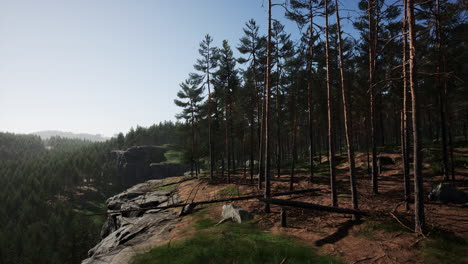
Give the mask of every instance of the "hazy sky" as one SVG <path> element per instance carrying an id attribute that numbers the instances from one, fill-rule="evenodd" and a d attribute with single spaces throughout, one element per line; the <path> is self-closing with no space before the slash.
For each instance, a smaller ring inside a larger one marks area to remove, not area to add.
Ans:
<path id="1" fill-rule="evenodd" d="M 242 28 L 250 18 L 255 18 L 265 32 L 267 19 L 266 0 L 0 0 L 0 131 L 26 133 L 49 129 L 100 134 L 107 136 L 126 131 L 137 125 L 146 126 L 165 120 L 175 120 L 174 115 L 180 111 L 173 102 L 181 82 L 193 71 L 193 65 L 198 55 L 198 44 L 207 32 L 212 36 L 218 46 L 224 38 L 228 40 L 233 48 L 238 45 L 238 39 L 243 35 Z M 297 25 L 282 19 L 284 11 L 277 7 L 273 15 L 287 24 L 285 29 L 297 35 Z"/>

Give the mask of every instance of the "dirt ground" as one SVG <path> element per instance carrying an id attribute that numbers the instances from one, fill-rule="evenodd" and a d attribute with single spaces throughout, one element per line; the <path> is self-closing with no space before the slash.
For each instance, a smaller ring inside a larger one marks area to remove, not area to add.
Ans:
<path id="1" fill-rule="evenodd" d="M 371 181 L 366 169 L 367 157 L 358 153 L 357 158 L 358 175 L 357 179 L 359 198 L 359 209 L 367 212 L 371 215 L 358 222 L 352 221 L 350 215 L 323 212 L 287 207 L 287 228 L 280 227 L 280 206 L 271 205 L 271 214 L 262 213 L 263 204 L 255 199 L 233 202 L 245 209 L 258 211 L 254 221 L 260 226 L 271 232 L 292 236 L 317 249 L 319 253 L 337 256 L 346 263 L 422 263 L 420 248 L 432 231 L 442 229 L 464 238 L 468 238 L 468 208 L 453 204 L 440 204 L 427 202 L 425 209 L 428 232 L 427 237 L 416 234 L 406 229 L 413 227 L 412 221 L 413 217 L 412 204 L 410 210 L 406 211 L 403 204 L 403 179 L 401 165 L 398 154 L 380 154 L 394 159 L 396 163 L 383 166 L 379 179 L 379 195 L 372 194 Z M 229 186 L 237 191 L 229 195 L 235 196 L 240 195 L 261 194 L 255 183 L 250 185 L 250 176 L 241 174 L 233 175 L 231 184 L 220 182 L 216 184 L 210 184 L 206 181 L 191 180 L 180 184 L 179 192 L 183 201 L 197 201 L 226 198 L 229 196 L 220 197 L 219 191 Z M 324 167 L 313 177 L 313 183 L 308 183 L 306 172 L 298 172 L 294 182 L 294 189 L 318 188 L 322 190 L 312 193 L 284 196 L 277 198 L 309 202 L 324 205 L 331 205 L 329 179 L 326 173 L 328 168 Z M 337 165 L 337 184 L 339 207 L 351 208 L 351 200 L 349 196 L 349 178 L 346 161 Z M 289 191 L 289 172 L 285 170 L 279 178 L 275 175 L 272 181 L 272 193 Z M 468 193 L 468 168 L 457 168 L 456 181 L 458 188 Z M 424 176 L 425 180 L 425 198 L 434 183 L 441 180 L 441 176 L 431 175 L 430 164 L 425 164 Z M 369 222 L 380 221 L 389 223 L 393 226 L 397 226 L 402 230 L 389 232 L 377 228 L 368 232 Z M 201 207 L 207 209 L 207 215 L 216 220 L 221 220 L 222 202 Z M 193 223 L 193 218 L 189 216 L 181 220 L 172 235 L 179 239 L 183 231 Z M 468 154 L 462 149 L 458 154 L 463 156 Z M 347 161 L 343 155 L 340 160 Z"/>

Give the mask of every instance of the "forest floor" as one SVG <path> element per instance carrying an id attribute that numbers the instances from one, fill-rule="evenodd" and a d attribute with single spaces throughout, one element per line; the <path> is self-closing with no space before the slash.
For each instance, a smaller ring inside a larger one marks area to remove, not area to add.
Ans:
<path id="1" fill-rule="evenodd" d="M 398 154 L 380 154 L 393 159 L 396 163 L 383 166 L 379 179 L 379 195 L 372 194 L 371 181 L 366 169 L 367 157 L 362 154 L 357 154 L 359 205 L 359 209 L 370 213 L 359 221 L 352 221 L 350 215 L 323 212 L 287 207 L 287 228 L 280 227 L 280 207 L 272 205 L 269 215 L 262 212 L 263 204 L 256 199 L 233 202 L 245 209 L 258 211 L 252 223 L 264 231 L 291 237 L 315 249 L 319 254 L 332 256 L 346 263 L 468 263 L 468 210 L 461 205 L 427 202 L 425 209 L 428 230 L 425 236 L 413 233 L 410 229 L 414 226 L 412 203 L 409 212 L 405 210 L 403 202 L 403 191 L 401 165 Z M 255 184 L 250 184 L 250 176 L 242 173 L 231 176 L 231 185 L 219 180 L 215 185 L 206 180 L 187 181 L 180 184 L 179 193 L 183 201 L 200 201 L 262 193 Z M 321 190 L 311 194 L 291 195 L 278 198 L 295 200 L 331 206 L 328 170 L 326 162 L 317 167 L 313 182 L 309 184 L 307 172 L 303 171 L 296 174 L 294 185 L 295 190 L 310 188 L 320 188 Z M 222 202 L 198 207 L 199 212 L 185 217 L 179 222 L 172 235 L 174 240 L 190 237 L 195 231 L 189 227 L 202 215 L 215 223 L 221 220 Z M 351 204 L 346 158 L 341 155 L 337 170 L 337 184 L 339 207 L 350 208 Z M 287 170 L 277 178 L 276 174 L 272 180 L 272 193 L 289 191 L 289 175 Z M 425 164 L 424 177 L 425 177 L 424 192 L 426 198 L 433 184 L 442 180 L 440 176 L 434 175 L 431 169 L 431 164 Z M 468 170 L 465 165 L 457 168 L 456 181 L 458 188 L 468 193 Z M 468 149 L 458 149 L 455 155 L 468 157 Z"/>

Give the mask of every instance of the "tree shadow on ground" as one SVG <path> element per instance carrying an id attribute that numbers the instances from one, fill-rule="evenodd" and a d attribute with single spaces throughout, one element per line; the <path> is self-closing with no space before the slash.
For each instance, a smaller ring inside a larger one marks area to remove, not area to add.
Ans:
<path id="1" fill-rule="evenodd" d="M 336 232 L 326 237 L 316 241 L 315 244 L 316 246 L 320 247 L 326 244 L 333 244 L 348 236 L 349 232 L 350 229 L 355 225 L 361 224 L 363 222 L 353 220 L 349 220 L 340 225 Z"/>

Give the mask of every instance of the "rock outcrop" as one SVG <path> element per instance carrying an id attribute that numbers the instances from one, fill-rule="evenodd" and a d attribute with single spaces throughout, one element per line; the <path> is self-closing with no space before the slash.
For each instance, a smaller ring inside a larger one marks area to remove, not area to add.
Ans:
<path id="1" fill-rule="evenodd" d="M 162 210 L 158 209 L 142 210 L 150 207 L 170 205 L 179 201 L 179 197 L 174 189 L 158 190 L 154 190 L 155 186 L 161 180 L 153 180 L 136 185 L 126 191 L 112 197 L 107 200 L 108 212 L 111 213 L 108 217 L 102 228 L 101 235 L 102 240 L 93 248 L 88 252 L 89 258 L 83 261 L 82 264 L 121 263 L 129 263 L 132 257 L 137 253 L 142 252 L 163 242 L 169 239 L 169 235 L 174 226 L 179 220 L 177 212 L 170 209 Z M 116 213 L 117 210 L 128 210 Z"/>
<path id="2" fill-rule="evenodd" d="M 166 160 L 164 154 L 167 150 L 166 148 L 155 146 L 135 146 L 124 151 L 122 150 L 117 150 L 110 152 L 116 161 L 124 185 L 129 186 L 147 181 L 153 179 L 162 179 L 174 176 L 182 176 L 185 171 L 189 170 L 188 166 L 179 164 L 161 163 Z"/>

